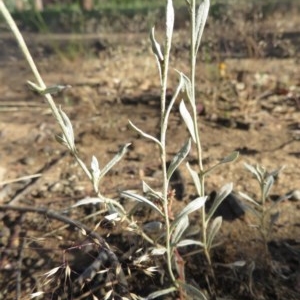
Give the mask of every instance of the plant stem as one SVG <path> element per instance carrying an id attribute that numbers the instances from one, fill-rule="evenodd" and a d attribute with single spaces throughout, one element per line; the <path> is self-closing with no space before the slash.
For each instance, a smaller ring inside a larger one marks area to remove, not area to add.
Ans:
<path id="1" fill-rule="evenodd" d="M 195 89 L 195 72 L 197 59 L 196 46 L 196 0 L 190 0 L 189 6 L 190 8 L 190 14 L 191 30 L 190 37 L 191 41 L 190 52 L 190 77 L 192 90 L 191 93 L 192 101 L 193 122 L 196 140 L 197 155 L 198 157 L 199 176 L 200 184 L 201 188 L 199 196 L 204 197 L 205 195 L 205 183 L 204 185 L 205 177 L 205 173 L 203 168 L 202 155 L 202 151 L 201 140 L 198 128 L 197 108 L 196 104 Z M 204 246 L 204 254 L 208 263 L 212 277 L 215 278 L 210 255 L 209 250 L 207 246 L 207 225 L 206 216 L 205 203 L 201 209 L 201 218 L 202 238 L 202 242 Z"/>
<path id="2" fill-rule="evenodd" d="M 191 36 L 190 59 L 190 77 L 192 89 L 192 102 L 194 103 L 193 110 L 193 120 L 194 128 L 196 139 L 196 143 L 198 159 L 199 171 L 199 177 L 203 176 L 203 172 L 202 153 L 201 141 L 199 132 L 198 127 L 197 112 L 195 94 L 195 72 L 197 57 L 196 48 L 195 50 L 196 38 L 196 34 L 195 30 L 196 22 L 195 18 L 196 14 L 196 2 L 195 0 L 191 0 L 191 5 L 190 9 L 191 17 Z M 199 196 L 204 196 L 205 194 L 204 188 L 201 192 L 203 194 Z"/>
<path id="3" fill-rule="evenodd" d="M 168 119 L 166 113 L 166 95 L 168 76 L 169 61 L 171 42 L 171 37 L 167 37 L 165 44 L 164 59 L 162 63 L 162 73 L 161 96 L 161 115 L 160 126 L 161 130 L 160 135 L 160 144 L 161 142 L 160 153 L 161 165 L 163 176 L 162 197 L 164 200 L 163 206 L 165 219 L 166 235 L 167 262 L 169 274 L 173 283 L 176 284 L 176 279 L 173 272 L 172 267 L 172 257 L 171 240 L 170 225 L 169 212 L 168 189 L 167 167 L 166 162 L 167 162 L 166 145 L 166 139 L 167 125 Z"/>
<path id="4" fill-rule="evenodd" d="M 24 40 L 15 22 L 11 16 L 5 5 L 2 0 L 0 0 L 0 9 L 6 21 L 14 35 L 18 43 L 20 48 L 26 59 L 35 77 L 40 89 L 46 89 L 46 85 L 43 80 L 36 66 L 32 57 Z M 71 141 L 64 125 L 64 122 L 55 104 L 51 95 L 46 93 L 44 96 L 48 103 L 54 116 L 58 122 L 65 138 L 68 144 L 72 146 L 72 141 Z M 78 163 L 90 180 L 92 179 L 91 175 L 89 171 L 85 165 L 73 151 L 72 153 Z"/>

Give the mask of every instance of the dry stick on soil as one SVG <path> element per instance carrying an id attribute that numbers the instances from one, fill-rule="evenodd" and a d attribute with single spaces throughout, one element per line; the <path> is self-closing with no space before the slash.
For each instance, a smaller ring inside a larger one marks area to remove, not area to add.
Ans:
<path id="1" fill-rule="evenodd" d="M 85 235 L 102 248 L 99 255 L 95 261 L 101 258 L 101 264 L 103 264 L 103 258 L 110 262 L 113 270 L 117 270 L 120 271 L 116 274 L 118 281 L 118 285 L 122 287 L 122 292 L 127 293 L 127 281 L 119 262 L 117 257 L 103 238 L 98 234 L 90 229 L 86 226 L 80 222 L 71 219 L 58 213 L 53 211 L 46 208 L 21 207 L 17 206 L 5 205 L 0 205 L 0 211 L 5 211 L 5 212 L 10 210 L 17 211 L 21 213 L 36 213 L 44 215 L 49 218 L 54 219 L 69 225 L 77 228 Z M 94 270 L 94 263 L 86 269 L 84 273 L 91 273 L 87 270 Z M 83 282 L 87 278 L 80 276 L 78 281 Z"/>

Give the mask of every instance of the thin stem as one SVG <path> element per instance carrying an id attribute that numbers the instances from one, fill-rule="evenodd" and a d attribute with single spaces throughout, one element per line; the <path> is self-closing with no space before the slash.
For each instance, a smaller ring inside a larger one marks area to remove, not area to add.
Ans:
<path id="1" fill-rule="evenodd" d="M 15 22 L 11 16 L 5 5 L 2 0 L 0 0 L 0 9 L 6 21 L 14 35 L 18 43 L 20 48 L 26 59 L 38 84 L 40 89 L 46 89 L 46 85 L 43 80 L 36 66 L 32 57 L 24 40 Z M 67 131 L 64 125 L 64 122 L 59 112 L 51 95 L 49 94 L 44 94 L 45 97 L 49 105 L 54 116 L 58 122 L 60 126 L 64 136 L 68 144 L 72 146 L 72 142 L 70 139 Z M 85 165 L 79 158 L 75 153 L 72 153 L 80 166 L 86 174 L 90 180 L 92 179 L 91 175 L 89 171 Z"/>
<path id="2" fill-rule="evenodd" d="M 176 279 L 173 272 L 172 267 L 171 239 L 170 226 L 169 212 L 168 189 L 167 167 L 166 140 L 166 136 L 168 119 L 166 113 L 166 94 L 168 77 L 169 61 L 171 42 L 171 36 L 166 38 L 165 46 L 164 59 L 161 66 L 162 68 L 162 73 L 161 96 L 161 118 L 160 125 L 161 130 L 160 135 L 160 144 L 161 142 L 160 153 L 161 165 L 163 176 L 162 197 L 164 200 L 163 206 L 165 219 L 166 235 L 167 263 L 169 274 L 173 283 L 176 283 Z"/>
<path id="3" fill-rule="evenodd" d="M 197 55 L 195 47 L 196 41 L 196 31 L 195 33 L 196 22 L 195 18 L 196 14 L 196 2 L 195 0 L 191 0 L 191 7 L 190 5 L 191 11 L 191 35 L 190 58 L 190 77 L 192 89 L 192 101 L 195 105 L 193 107 L 193 120 L 194 128 L 196 139 L 196 143 L 198 159 L 199 171 L 199 176 L 201 177 L 203 172 L 202 153 L 201 141 L 199 132 L 198 127 L 197 112 L 195 94 L 195 69 L 196 65 Z M 204 196 L 204 189 L 201 196 Z"/>
<path id="4" fill-rule="evenodd" d="M 198 160 L 199 174 L 200 185 L 201 187 L 200 194 L 201 198 L 205 196 L 205 175 L 203 167 L 202 156 L 202 151 L 201 140 L 198 128 L 197 108 L 196 104 L 195 87 L 195 71 L 197 58 L 196 47 L 196 0 L 190 0 L 189 4 L 190 10 L 191 28 L 191 32 L 190 61 L 190 77 L 192 89 L 191 94 L 192 100 L 193 106 L 192 104 L 193 122 L 196 140 L 196 144 Z M 207 243 L 207 225 L 206 216 L 205 203 L 201 209 L 201 216 L 202 238 L 203 248 L 204 254 L 208 263 L 213 279 L 215 278 L 210 255 Z"/>

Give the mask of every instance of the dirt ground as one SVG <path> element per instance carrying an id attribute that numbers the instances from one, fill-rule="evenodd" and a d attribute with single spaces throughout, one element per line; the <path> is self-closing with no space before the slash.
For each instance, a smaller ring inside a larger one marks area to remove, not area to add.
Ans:
<path id="1" fill-rule="evenodd" d="M 231 47 L 228 51 L 223 46 L 213 47 L 219 43 L 216 36 L 212 37 L 213 46 L 202 49 L 197 71 L 197 97 L 199 101 L 199 126 L 201 134 L 205 168 L 212 165 L 233 151 L 240 151 L 240 157 L 236 162 L 223 166 L 207 178 L 206 194 L 219 190 L 226 183 L 233 182 L 235 194 L 241 191 L 257 198 L 259 194 L 258 185 L 243 164 L 261 164 L 270 171 L 284 166 L 271 193 L 270 202 L 300 189 L 299 149 L 300 127 L 300 84 L 299 59 L 296 55 L 299 46 L 296 33 L 289 41 L 295 52 L 271 56 L 271 51 L 263 53 L 259 43 L 240 41 L 248 55 L 233 52 L 239 48 L 239 42 L 223 44 Z M 57 104 L 61 105 L 72 121 L 78 150 L 83 161 L 90 165 L 92 155 L 97 156 L 102 166 L 112 158 L 122 145 L 131 143 L 130 150 L 104 179 L 100 190 L 105 196 L 120 200 L 119 192 L 127 189 L 142 192 L 141 179 L 158 189 L 160 185 L 160 165 L 158 151 L 153 144 L 143 139 L 128 126 L 128 119 L 148 133 L 155 135 L 159 133 L 159 80 L 154 59 L 150 50 L 147 33 L 112 33 L 97 35 L 81 42 L 85 50 L 74 59 L 57 57 L 62 53 L 49 53 L 49 41 L 58 40 L 64 44 L 66 36 L 51 36 L 46 43 L 44 36 L 25 35 L 46 84 L 68 84 L 73 87 L 54 97 Z M 103 219 L 103 213 L 87 218 L 95 211 L 93 207 L 69 208 L 78 201 L 93 194 L 92 186 L 66 150 L 56 142 L 54 136 L 59 130 L 44 100 L 27 88 L 26 80 L 34 80 L 12 38 L 4 33 L 1 40 L 0 71 L 0 205 L 8 204 L 16 206 L 50 209 L 82 222 L 92 229 Z M 92 293 L 101 300 L 111 288 L 101 274 L 82 289 L 76 279 L 95 258 L 100 250 L 76 230 L 41 214 L 33 213 L 24 214 L 1 209 L 0 242 L 1 252 L 0 299 L 29 299 L 30 294 L 42 290 L 46 292 L 40 299 L 92 299 Z M 252 225 L 254 220 L 249 211 L 241 213 L 228 204 L 217 212 L 226 219 L 217 238 L 222 244 L 213 250 L 213 263 L 216 276 L 215 293 L 219 299 L 300 299 L 300 201 L 295 192 L 293 198 L 283 200 L 274 210 L 280 214 L 275 222 L 269 244 L 272 261 L 268 264 L 262 254 L 263 246 L 258 233 Z M 164 280 L 163 271 L 151 278 L 132 262 L 139 248 L 147 246 L 146 242 L 117 226 L 102 223 L 97 230 L 114 250 L 125 269 L 130 291 L 141 296 L 168 286 L 168 279 Z M 175 91 L 178 78 L 174 68 L 188 74 L 188 51 L 186 30 L 177 30 L 174 34 L 174 48 L 172 54 L 168 96 Z M 187 280 L 208 294 L 207 282 L 203 274 L 207 273 L 205 260 L 200 252 L 190 256 L 186 250 L 182 254 L 185 259 Z M 184 143 L 188 135 L 176 105 L 171 117 L 168 134 L 168 153 L 171 159 Z M 175 185 L 177 200 L 173 206 L 175 213 L 197 195 L 184 164 L 180 169 L 179 185 Z M 137 222 L 144 223 L 152 218 L 142 209 L 137 216 Z M 56 267 L 61 267 L 49 283 L 45 273 Z M 195 165 L 196 154 L 193 148 L 187 160 Z M 36 174 L 35 178 L 22 180 L 12 183 L 8 181 Z M 198 214 L 192 216 L 191 224 L 197 229 Z M 237 261 L 246 261 L 242 268 L 229 265 Z M 66 264 L 72 269 L 70 278 L 64 274 Z M 161 271 L 165 269 L 164 263 L 159 261 Z M 287 41 L 279 38 L 278 44 Z M 264 28 L 269 26 L 266 20 Z"/>

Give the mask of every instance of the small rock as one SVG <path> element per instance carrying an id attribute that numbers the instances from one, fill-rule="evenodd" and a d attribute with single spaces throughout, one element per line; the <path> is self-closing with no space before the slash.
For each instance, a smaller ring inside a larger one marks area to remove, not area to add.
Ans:
<path id="1" fill-rule="evenodd" d="M 295 189 L 295 190 L 292 191 L 287 194 L 287 195 L 289 198 L 289 200 L 294 201 L 300 201 L 300 190 Z"/>

